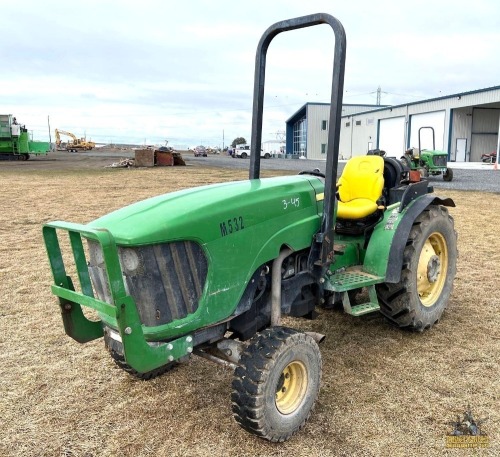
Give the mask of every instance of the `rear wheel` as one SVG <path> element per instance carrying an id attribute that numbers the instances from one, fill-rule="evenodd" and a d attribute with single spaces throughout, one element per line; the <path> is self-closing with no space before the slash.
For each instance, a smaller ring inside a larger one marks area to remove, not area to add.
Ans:
<path id="1" fill-rule="evenodd" d="M 320 352 L 317 343 L 309 335 L 284 327 L 272 327 L 255 336 L 241 356 L 240 363 L 234 374 L 232 400 L 234 417 L 241 426 L 251 433 L 273 442 L 284 442 L 304 426 L 311 412 L 319 393 L 322 365 Z"/>
<path id="2" fill-rule="evenodd" d="M 381 304 L 380 312 L 399 326 L 413 330 L 422 331 L 431 327 L 439 320 L 447 305 L 453 286 L 453 282 L 456 271 L 457 247 L 457 238 L 452 218 L 445 207 L 431 205 L 416 219 L 411 230 L 403 256 L 403 268 L 401 274 L 400 282 L 396 284 L 385 283 L 377 286 L 377 291 Z"/>
<path id="3" fill-rule="evenodd" d="M 247 158 L 247 154 L 244 152 L 242 153 L 241 154 L 241 158 L 243 158 L 243 159 Z"/>

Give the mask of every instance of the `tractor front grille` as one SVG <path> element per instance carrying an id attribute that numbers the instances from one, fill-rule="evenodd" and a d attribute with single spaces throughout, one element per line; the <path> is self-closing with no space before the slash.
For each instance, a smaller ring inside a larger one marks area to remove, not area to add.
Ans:
<path id="1" fill-rule="evenodd" d="M 432 161 L 433 159 L 433 162 L 434 166 L 439 167 L 446 167 L 447 165 L 447 156 L 445 155 L 434 155 Z"/>
<path id="2" fill-rule="evenodd" d="M 156 326 L 168 323 L 174 320 L 183 318 L 197 310 L 199 301 L 203 291 L 207 275 L 208 265 L 206 257 L 200 245 L 190 241 L 185 241 L 130 248 L 126 247 L 118 247 L 119 258 L 125 286 L 128 294 L 133 298 L 137 306 L 142 323 L 147 326 Z M 111 295 L 100 244 L 88 239 L 89 251 L 89 271 L 95 293 L 100 300 L 111 303 Z"/>

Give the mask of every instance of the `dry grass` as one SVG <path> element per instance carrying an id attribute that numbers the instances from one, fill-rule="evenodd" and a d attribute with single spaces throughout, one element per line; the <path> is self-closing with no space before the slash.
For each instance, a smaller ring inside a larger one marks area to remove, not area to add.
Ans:
<path id="1" fill-rule="evenodd" d="M 500 314 L 498 279 L 500 252 L 496 222 L 500 209 L 500 194 L 445 192 L 459 203 L 452 211 L 459 236 L 460 256 L 452 301 L 441 323 L 425 334 L 412 334 L 392 328 L 378 316 L 356 319 L 337 312 L 323 312 L 315 322 L 292 320 L 291 325 L 324 333 L 329 337 L 322 346 L 324 366 L 322 388 L 316 410 L 304 430 L 285 444 L 273 445 L 246 433 L 232 419 L 230 400 L 231 372 L 198 358 L 153 382 L 136 381 L 115 367 L 100 340 L 82 346 L 65 336 L 55 300 L 50 291 L 51 277 L 41 235 L 42 223 L 57 219 L 83 223 L 130 202 L 175 189 L 246 177 L 246 172 L 188 167 L 141 170 L 108 170 L 87 168 L 63 171 L 5 167 L 0 170 L 0 187 L 3 198 L 0 232 L 0 413 L 0 456 L 224 456 L 235 455 L 358 456 L 470 454 L 470 450 L 444 450 L 444 437 L 451 429 L 448 423 L 470 404 L 476 415 L 489 418 L 484 427 L 491 440 L 491 449 L 475 451 L 475 455 L 499 455 L 500 386 L 499 382 Z"/>

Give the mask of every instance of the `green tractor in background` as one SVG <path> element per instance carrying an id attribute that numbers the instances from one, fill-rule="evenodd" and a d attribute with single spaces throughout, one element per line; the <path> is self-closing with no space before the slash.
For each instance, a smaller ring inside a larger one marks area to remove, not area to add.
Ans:
<path id="1" fill-rule="evenodd" d="M 28 130 L 25 125 L 19 124 L 14 116 L 10 114 L 4 115 L 0 114 L 0 160 L 4 159 L 11 160 L 21 160 L 25 161 L 29 159 L 31 155 L 47 155 L 50 150 L 50 143 L 41 141 L 33 141 L 30 137 Z"/>
<path id="2" fill-rule="evenodd" d="M 313 320 L 317 307 L 330 308 L 339 304 L 352 317 L 379 311 L 398 327 L 423 332 L 440 320 L 452 291 L 457 256 L 456 233 L 446 206 L 455 206 L 451 199 L 435 196 L 426 181 L 410 182 L 409 173 L 397 159 L 374 156 L 355 157 L 349 161 L 337 183 L 338 153 L 346 46 L 344 29 L 338 20 L 327 14 L 316 14 L 278 22 L 266 30 L 257 46 L 249 180 L 193 188 L 162 195 L 122 208 L 85 225 L 62 222 L 46 223 L 43 234 L 54 279 L 52 291 L 58 298 L 66 333 L 81 344 L 102 337 L 112 358 L 124 371 L 144 380 L 165 373 L 194 354 L 234 369 L 231 398 L 235 420 L 246 430 L 270 441 L 284 441 L 304 426 L 318 397 L 323 362 L 318 345 L 325 336 L 282 326 L 282 315 Z M 272 39 L 281 32 L 317 25 L 328 24 L 333 28 L 335 44 L 326 174 L 313 170 L 290 176 L 260 179 L 260 169 L 266 52 Z M 68 277 L 59 238 L 68 235 L 76 277 Z M 81 306 L 96 310 L 101 321 L 87 320 Z M 360 303 L 352 301 L 354 296 L 366 298 Z"/>
<path id="3" fill-rule="evenodd" d="M 448 153 L 435 150 L 435 133 L 433 127 L 425 126 L 418 129 L 418 149 L 414 148 L 410 148 L 405 151 L 405 155 L 400 160 L 412 170 L 420 171 L 422 178 L 426 178 L 430 175 L 432 176 L 443 175 L 443 181 L 452 181 L 453 177 L 453 170 L 447 166 Z M 421 144 L 421 131 L 428 129 L 432 131 L 432 150 L 422 149 Z"/>

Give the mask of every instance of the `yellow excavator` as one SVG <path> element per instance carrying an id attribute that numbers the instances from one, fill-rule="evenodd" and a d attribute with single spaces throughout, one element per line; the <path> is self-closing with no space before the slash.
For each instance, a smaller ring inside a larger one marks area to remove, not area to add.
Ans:
<path id="1" fill-rule="evenodd" d="M 66 150 L 70 152 L 87 151 L 92 149 L 95 147 L 95 143 L 91 141 L 87 141 L 85 137 L 78 139 L 73 133 L 62 130 L 55 129 L 55 137 L 56 147 L 58 150 L 62 149 Z M 64 148 L 61 147 L 61 135 L 69 136 L 72 140 L 67 142 Z"/>

